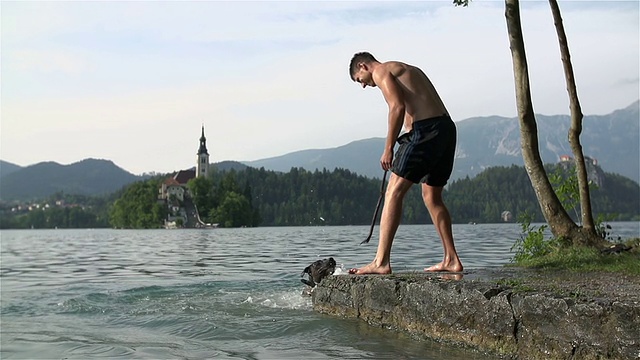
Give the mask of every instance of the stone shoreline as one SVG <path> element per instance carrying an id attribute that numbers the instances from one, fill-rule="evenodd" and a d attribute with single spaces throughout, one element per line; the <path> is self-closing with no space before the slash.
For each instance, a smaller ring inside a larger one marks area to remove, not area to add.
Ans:
<path id="1" fill-rule="evenodd" d="M 347 318 L 358 318 L 372 325 L 408 332 L 414 336 L 446 342 L 513 359 L 640 359 L 640 277 L 605 273 L 540 272 L 515 268 L 496 268 L 453 274 L 400 273 L 389 275 L 341 275 L 326 277 L 312 292 L 313 309 L 319 312 Z"/>

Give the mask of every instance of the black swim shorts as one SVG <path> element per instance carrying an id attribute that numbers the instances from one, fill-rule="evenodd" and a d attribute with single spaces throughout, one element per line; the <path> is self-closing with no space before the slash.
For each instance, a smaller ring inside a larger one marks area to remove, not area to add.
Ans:
<path id="1" fill-rule="evenodd" d="M 431 118 L 414 122 L 412 130 L 400 136 L 397 140 L 399 146 L 395 154 L 391 170 L 397 175 L 416 183 L 422 182 L 432 186 L 445 186 L 452 172 L 456 145 L 456 126 L 448 115 Z"/>

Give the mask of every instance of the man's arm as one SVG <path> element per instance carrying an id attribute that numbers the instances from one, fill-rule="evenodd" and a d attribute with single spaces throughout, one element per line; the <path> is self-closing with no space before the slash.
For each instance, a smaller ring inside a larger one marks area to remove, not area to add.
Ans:
<path id="1" fill-rule="evenodd" d="M 393 158 L 393 150 L 395 143 L 403 125 L 405 113 L 405 103 L 403 93 L 394 76 L 386 66 L 373 73 L 374 82 L 380 89 L 389 108 L 388 115 L 388 131 L 386 139 L 384 151 L 381 160 L 381 165 L 384 170 L 388 170 L 391 166 Z"/>

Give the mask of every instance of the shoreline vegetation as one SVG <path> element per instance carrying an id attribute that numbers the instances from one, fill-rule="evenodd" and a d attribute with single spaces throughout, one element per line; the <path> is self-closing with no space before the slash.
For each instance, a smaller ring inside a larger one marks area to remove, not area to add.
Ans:
<path id="1" fill-rule="evenodd" d="M 213 171 L 212 179 L 206 184 L 195 184 L 191 201 L 196 204 L 203 222 L 218 223 L 223 227 L 275 226 L 368 225 L 379 194 L 379 179 L 371 179 L 343 169 L 310 171 L 294 168 L 284 173 L 261 169 L 248 168 L 243 170 Z M 164 208 L 158 207 L 158 187 L 171 174 L 166 174 L 130 184 L 115 193 L 101 196 L 75 195 L 59 192 L 39 201 L 0 202 L 0 229 L 56 228 L 163 228 L 168 213 L 178 208 L 181 204 L 164 204 Z M 541 223 L 545 221 L 530 182 L 523 167 L 513 165 L 509 167 L 491 167 L 473 178 L 457 179 L 448 185 L 443 195 L 452 215 L 454 224 L 471 224 L 514 222 L 523 214 L 529 214 L 532 222 Z M 615 174 L 604 173 L 595 166 L 599 185 L 591 190 L 593 213 L 607 221 L 640 221 L 640 186 L 631 180 Z M 431 220 L 422 203 L 419 187 L 413 187 L 405 199 L 402 224 L 430 224 Z M 551 164 L 548 171 L 554 176 L 556 189 L 570 188 L 576 180 L 558 164 Z M 577 216 L 575 197 L 565 197 L 567 201 L 574 201 L 566 209 L 575 220 Z M 236 207 L 248 216 L 236 216 Z M 124 207 L 126 216 L 120 216 Z M 128 221 L 115 221 L 122 218 Z"/>
<path id="2" fill-rule="evenodd" d="M 544 232 L 548 225 L 532 226 L 527 216 L 522 216 L 519 220 L 522 232 L 519 239 L 515 241 L 511 249 L 514 253 L 511 263 L 506 265 L 505 268 L 517 268 L 525 270 L 533 270 L 546 274 L 547 278 L 536 282 L 537 286 L 525 285 L 530 290 L 535 291 L 547 287 L 551 284 L 555 289 L 563 287 L 554 278 L 563 273 L 582 274 L 593 280 L 591 284 L 601 289 L 606 282 L 611 282 L 611 280 L 602 280 L 610 274 L 629 276 L 640 279 L 640 237 L 635 237 L 624 239 L 619 237 L 614 239 L 609 232 L 611 227 L 600 222 L 596 224 L 598 235 L 604 239 L 602 247 L 586 246 L 577 246 L 553 237 L 545 238 Z M 514 285 L 518 288 L 519 284 L 517 280 Z"/>
<path id="3" fill-rule="evenodd" d="M 595 246 L 577 245 L 569 241 L 551 236 L 546 238 L 546 231 L 549 224 L 531 225 L 531 216 L 524 214 L 517 219 L 521 229 L 520 238 L 515 241 L 511 249 L 514 253 L 511 263 L 506 266 L 540 270 L 549 272 L 558 271 L 569 271 L 574 273 L 607 272 L 640 276 L 640 237 L 633 237 L 625 239 L 611 235 L 611 225 L 603 223 L 602 217 L 598 219 L 595 225 L 597 235 L 604 241 Z M 565 207 L 576 208 L 575 200 L 564 203 Z M 561 193 L 561 195 L 565 195 L 569 192 Z"/>
<path id="4" fill-rule="evenodd" d="M 595 272 L 607 272 L 625 274 L 640 276 L 640 238 L 633 238 L 610 245 L 622 248 L 618 245 L 623 245 L 625 250 L 618 252 L 606 252 L 607 248 L 601 250 L 589 247 L 576 247 L 558 248 L 544 255 L 523 260 L 508 265 L 508 266 L 549 271 L 566 271 L 582 273 Z"/>

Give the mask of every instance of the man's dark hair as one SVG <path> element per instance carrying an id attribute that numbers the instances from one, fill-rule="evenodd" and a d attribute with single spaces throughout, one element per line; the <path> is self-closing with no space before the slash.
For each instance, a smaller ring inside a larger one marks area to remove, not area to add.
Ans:
<path id="1" fill-rule="evenodd" d="M 354 76 L 358 69 L 357 70 L 358 63 L 363 62 L 368 63 L 373 62 L 377 62 L 377 61 L 371 53 L 367 52 L 361 52 L 354 54 L 351 60 L 349 68 L 351 80 L 355 81 Z"/>

